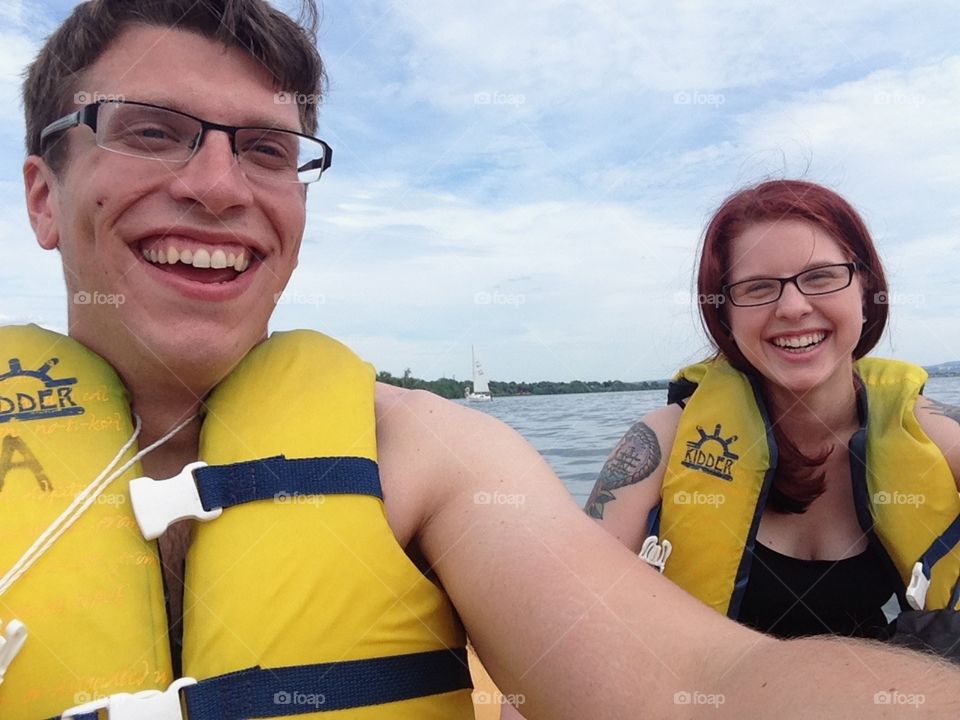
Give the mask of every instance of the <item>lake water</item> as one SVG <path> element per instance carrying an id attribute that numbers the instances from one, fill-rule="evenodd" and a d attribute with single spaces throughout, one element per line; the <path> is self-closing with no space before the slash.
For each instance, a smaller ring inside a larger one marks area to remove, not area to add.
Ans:
<path id="1" fill-rule="evenodd" d="M 579 504 L 583 506 L 610 451 L 632 423 L 648 412 L 665 404 L 666 390 L 648 391 L 498 398 L 489 403 L 470 403 L 471 407 L 488 413 L 500 419 L 518 431 L 544 456 Z M 960 406 L 960 377 L 930 378 L 924 393 L 929 398 Z"/>

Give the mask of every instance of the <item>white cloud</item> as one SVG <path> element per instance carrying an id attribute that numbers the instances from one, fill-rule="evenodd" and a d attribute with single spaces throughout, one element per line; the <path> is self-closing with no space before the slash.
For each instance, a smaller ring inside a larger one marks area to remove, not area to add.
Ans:
<path id="1" fill-rule="evenodd" d="M 732 2 L 720 6 L 699 1 L 666 6 L 661 3 L 581 0 L 519 4 L 506 0 L 470 5 L 445 3 L 438 0 L 412 0 L 400 5 L 395 17 L 410 46 L 398 60 L 406 64 L 415 82 L 405 89 L 415 96 L 441 102 L 482 90 L 525 93 L 534 105 L 579 92 L 594 94 L 601 88 L 610 93 L 650 90 L 668 92 L 756 87 L 774 80 L 807 83 L 838 67 L 860 65 L 877 57 L 879 47 L 887 57 L 936 52 L 930 37 L 919 36 L 910 26 L 936 29 L 936 19 L 949 16 L 948 4 L 926 6 L 923 11 L 905 5 L 880 8 L 872 3 L 824 3 L 801 6 L 780 3 Z"/>
<path id="2" fill-rule="evenodd" d="M 388 5 L 374 0 L 326 3 L 322 40 L 332 74 L 331 100 L 323 111 L 321 132 L 335 147 L 334 169 L 310 194 L 309 225 L 300 266 L 273 325 L 317 327 L 343 338 L 385 370 L 467 376 L 470 344 L 480 347 L 491 378 L 636 379 L 667 376 L 678 365 L 703 356 L 704 343 L 689 295 L 696 243 L 707 216 L 727 192 L 766 175 L 802 175 L 837 188 L 861 209 L 878 238 L 895 293 L 925 300 L 893 306 L 893 334 L 881 351 L 927 363 L 960 357 L 949 258 L 957 257 L 960 65 L 942 28 L 952 19 L 950 3 L 923 6 L 835 3 L 814 7 L 740 2 L 718 5 L 571 1 L 518 5 L 501 0 L 475 6 L 420 0 Z M 55 323 L 64 303 L 55 255 L 38 251 L 26 225 L 19 188 L 0 188 L 5 256 L 17 270 L 0 269 L 6 317 L 42 314 Z M 13 95 L 31 40 L 12 23 L 0 67 L 0 94 Z M 3 139 L 9 177 L 19 175 L 20 129 Z"/>

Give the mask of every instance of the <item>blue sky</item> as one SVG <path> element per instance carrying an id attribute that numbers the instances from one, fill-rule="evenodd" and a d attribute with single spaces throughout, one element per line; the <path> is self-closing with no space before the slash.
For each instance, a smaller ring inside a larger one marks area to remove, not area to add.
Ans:
<path id="1" fill-rule="evenodd" d="M 331 80 L 318 134 L 334 146 L 334 167 L 310 192 L 308 224 L 300 266 L 275 316 L 274 328 L 312 327 L 344 340 L 381 369 L 425 377 L 468 376 L 471 344 L 476 346 L 491 380 L 643 379 L 664 377 L 707 352 L 692 299 L 693 262 L 704 222 L 723 197 L 740 186 L 768 177 L 803 177 L 835 187 L 861 210 L 876 239 L 893 288 L 891 327 L 876 353 L 928 364 L 960 359 L 960 291 L 955 268 L 960 250 L 960 19 L 953 3 L 859 2 L 678 4 L 605 0 L 454 3 L 433 0 L 325 2 L 320 42 Z M 5 262 L 0 265 L 0 322 L 35 322 L 64 330 L 66 301 L 56 255 L 37 248 L 26 220 L 20 183 L 23 129 L 17 101 L 20 73 L 42 40 L 76 3 L 0 0 L 0 211 Z"/>

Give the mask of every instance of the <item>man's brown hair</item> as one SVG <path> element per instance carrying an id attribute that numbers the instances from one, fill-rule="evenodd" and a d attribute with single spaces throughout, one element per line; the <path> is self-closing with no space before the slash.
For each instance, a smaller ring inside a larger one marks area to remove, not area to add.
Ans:
<path id="1" fill-rule="evenodd" d="M 75 96 L 79 89 L 83 73 L 129 25 L 136 23 L 191 31 L 230 47 L 240 48 L 260 62 L 273 77 L 276 90 L 290 91 L 298 103 L 303 133 L 314 134 L 317 124 L 317 105 L 322 95 L 326 79 L 323 62 L 316 48 L 317 12 L 314 0 L 302 0 L 299 21 L 271 7 L 265 0 L 91 0 L 77 6 L 64 23 L 49 37 L 35 60 L 28 68 L 23 86 L 27 153 L 33 155 L 43 155 L 55 173 L 60 171 L 66 158 L 65 143 L 53 142 L 41 148 L 40 135 L 43 128 L 76 108 Z"/>

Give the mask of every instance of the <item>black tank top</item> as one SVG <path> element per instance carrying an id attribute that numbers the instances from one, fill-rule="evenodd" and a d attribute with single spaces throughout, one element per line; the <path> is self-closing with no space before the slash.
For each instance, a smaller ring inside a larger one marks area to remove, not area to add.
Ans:
<path id="1" fill-rule="evenodd" d="M 743 599 L 739 621 L 756 629 L 781 638 L 826 634 L 860 637 L 877 637 L 887 624 L 882 608 L 894 593 L 893 584 L 878 552 L 871 547 L 859 555 L 839 560 L 805 560 L 783 555 L 757 542 L 747 588 Z"/>

